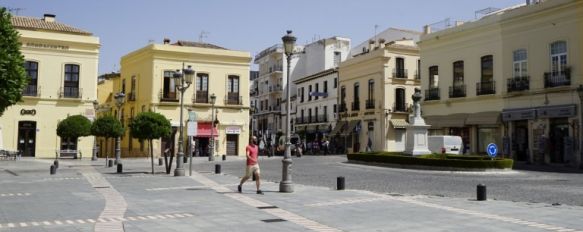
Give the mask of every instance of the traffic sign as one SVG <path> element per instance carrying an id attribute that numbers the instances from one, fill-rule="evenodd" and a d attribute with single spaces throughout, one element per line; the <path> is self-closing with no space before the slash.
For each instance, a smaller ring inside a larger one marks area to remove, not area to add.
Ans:
<path id="1" fill-rule="evenodd" d="M 187 136 L 197 136 L 197 122 L 190 121 L 188 122 L 187 123 Z"/>
<path id="2" fill-rule="evenodd" d="M 488 144 L 487 149 L 486 148 L 489 157 L 493 158 L 496 157 L 498 150 L 497 145 L 493 143 L 489 143 L 491 144 Z"/>

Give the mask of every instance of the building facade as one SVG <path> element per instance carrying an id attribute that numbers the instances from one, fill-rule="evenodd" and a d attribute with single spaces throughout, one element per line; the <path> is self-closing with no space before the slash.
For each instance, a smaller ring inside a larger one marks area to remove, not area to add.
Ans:
<path id="1" fill-rule="evenodd" d="M 17 151 L 21 151 L 21 155 L 39 158 L 54 158 L 57 153 L 62 150 L 74 151 L 84 158 L 91 157 L 94 143 L 93 137 L 84 137 L 74 141 L 62 139 L 56 135 L 57 124 L 68 116 L 75 115 L 83 115 L 89 118 L 94 118 L 94 111 L 93 102 L 96 98 L 98 60 L 100 44 L 99 39 L 91 33 L 56 21 L 55 15 L 45 14 L 43 18 L 37 18 L 17 16 L 12 16 L 12 24 L 20 35 L 21 51 L 25 59 L 25 69 L 29 79 L 28 85 L 24 88 L 22 101 L 8 108 L 0 118 L 0 128 L 3 144 L 3 149 Z"/>
<path id="2" fill-rule="evenodd" d="M 498 144 L 503 155 L 509 156 L 518 161 L 542 163 L 581 164 L 580 147 L 581 135 L 581 101 L 576 89 L 582 82 L 581 70 L 583 49 L 583 33 L 580 29 L 583 25 L 583 2 L 571 0 L 534 1 L 493 12 L 476 21 L 462 24 L 433 33 L 427 26 L 420 42 L 422 62 L 422 87 L 424 91 L 423 114 L 433 134 L 459 135 L 463 138 L 467 153 L 485 153 L 487 144 L 492 143 Z"/>
<path id="3" fill-rule="evenodd" d="M 110 109 L 110 113 L 117 115 L 117 109 L 113 95 L 120 92 L 125 93 L 126 101 L 121 108 L 121 115 L 122 123 L 126 126 L 139 112 L 150 111 L 161 113 L 170 120 L 173 128 L 173 134 L 169 137 L 154 142 L 154 152 L 156 156 L 162 155 L 165 151 L 175 154 L 177 150 L 180 120 L 180 92 L 176 88 L 180 83 L 172 77 L 175 71 L 190 66 L 195 70 L 193 83 L 186 90 L 184 94 L 184 120 L 188 119 L 189 111 L 195 112 L 197 121 L 197 135 L 189 140 L 186 136 L 186 123 L 184 126 L 185 144 L 193 144 L 189 150 L 195 155 L 206 156 L 210 154 L 210 143 L 214 140 L 214 155 L 233 155 L 238 156 L 245 155 L 245 148 L 249 138 L 249 110 L 250 64 L 251 58 L 248 52 L 229 50 L 212 44 L 183 41 L 171 43 L 169 39 L 165 39 L 163 44 L 151 44 L 123 56 L 121 60 L 121 77 L 111 77 L 113 89 L 109 91 L 110 95 L 100 108 Z M 130 137 L 129 130 L 126 130 L 121 142 L 122 156 L 148 156 L 147 144 Z M 213 105 L 211 98 L 212 95 L 216 97 Z M 104 89 L 108 86 L 103 83 Z"/>

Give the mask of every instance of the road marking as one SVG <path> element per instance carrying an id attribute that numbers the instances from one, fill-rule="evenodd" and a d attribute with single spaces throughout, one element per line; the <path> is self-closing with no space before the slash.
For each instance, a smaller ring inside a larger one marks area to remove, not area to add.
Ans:
<path id="1" fill-rule="evenodd" d="M 30 193 L 2 193 L 1 195 L 0 193 L 0 197 L 14 197 L 19 196 L 17 197 L 29 196 L 32 194 Z"/>
<path id="2" fill-rule="evenodd" d="M 162 191 L 170 190 L 189 189 L 210 189 L 210 187 L 208 186 L 203 185 L 199 185 L 197 186 L 185 186 L 169 187 L 153 188 L 145 189 L 145 191 Z M 224 184 L 226 185 L 221 185 L 224 186 L 236 186 L 239 184 Z"/>
<path id="3" fill-rule="evenodd" d="M 93 219 L 70 219 L 62 220 L 46 221 L 42 221 L 42 223 L 36 222 L 20 222 L 0 224 L 0 228 L 6 227 L 11 228 L 39 227 L 46 226 L 68 225 L 85 224 L 92 224 L 99 223 L 98 221 L 118 223 L 122 221 L 137 221 L 156 220 L 167 219 L 186 218 L 192 217 L 195 215 L 188 213 L 176 213 L 174 214 L 154 215 L 140 216 L 136 217 L 118 218 L 98 218 L 97 220 Z M 115 229 L 115 227 L 107 227 L 110 229 Z"/>

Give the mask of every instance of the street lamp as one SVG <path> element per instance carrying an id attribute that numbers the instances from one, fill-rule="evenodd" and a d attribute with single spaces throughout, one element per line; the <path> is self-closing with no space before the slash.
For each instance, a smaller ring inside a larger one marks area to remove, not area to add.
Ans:
<path id="1" fill-rule="evenodd" d="M 579 96 L 580 101 L 579 116 L 579 143 L 580 157 L 579 166 L 582 170 L 583 168 L 583 85 L 578 85 L 580 86 L 576 89 Z"/>
<path id="2" fill-rule="evenodd" d="M 288 30 L 286 35 L 282 37 L 283 44 L 284 48 L 284 52 L 286 56 L 287 60 L 287 72 L 286 83 L 287 87 L 286 94 L 286 137 L 285 152 L 284 157 L 282 161 L 282 180 L 280 183 L 279 190 L 280 192 L 289 193 L 293 192 L 293 184 L 291 178 L 291 168 L 292 163 L 290 147 L 291 143 L 290 136 L 291 138 L 290 113 L 291 109 L 290 94 L 290 66 L 294 48 L 296 40 L 296 37 L 292 35 L 292 31 Z"/>
<path id="3" fill-rule="evenodd" d="M 184 134 L 183 127 L 183 106 L 184 102 L 183 101 L 184 93 L 192 83 L 194 76 L 195 71 L 191 68 L 190 64 L 186 69 L 183 62 L 182 66 L 182 70 L 176 70 L 173 75 L 173 76 L 180 84 L 175 86 L 177 90 L 181 92 L 180 103 L 180 121 L 179 132 L 180 130 L 178 145 L 178 150 L 176 162 L 176 168 L 174 172 L 174 176 L 185 176 L 184 163 L 184 157 L 183 138 Z"/>
<path id="4" fill-rule="evenodd" d="M 97 140 L 95 135 L 94 137 L 94 141 L 93 152 L 92 161 L 94 161 L 98 160 L 97 155 Z M 99 102 L 96 100 L 93 101 L 94 113 L 94 122 L 97 118 L 97 111 L 99 107 Z"/>
<path id="5" fill-rule="evenodd" d="M 216 97 L 214 93 L 210 95 L 211 111 L 211 135 L 209 149 L 209 156 L 208 160 L 210 161 L 214 161 L 214 128 L 215 124 L 214 117 L 214 105 L 216 101 Z"/>
<path id="6" fill-rule="evenodd" d="M 118 108 L 118 113 L 117 117 L 120 122 L 121 122 L 121 109 L 123 105 L 125 102 L 125 94 L 122 92 L 118 92 L 120 93 L 115 94 L 114 98 L 116 101 L 116 105 Z M 116 164 L 120 164 L 121 151 L 120 148 L 120 136 L 118 136 L 117 138 L 116 136 L 115 153 L 115 160 Z"/>

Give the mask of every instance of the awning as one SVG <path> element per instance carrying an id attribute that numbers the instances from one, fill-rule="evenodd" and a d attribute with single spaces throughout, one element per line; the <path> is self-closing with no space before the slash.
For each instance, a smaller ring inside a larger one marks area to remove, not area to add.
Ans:
<path id="1" fill-rule="evenodd" d="M 311 133 L 315 132 L 317 131 L 317 127 L 319 126 L 315 125 L 309 125 L 307 126 L 306 127 L 306 132 Z"/>
<path id="2" fill-rule="evenodd" d="M 404 119 L 390 119 L 390 123 L 392 124 L 393 128 L 398 129 L 406 129 L 406 127 L 410 124 Z"/>
<path id="3" fill-rule="evenodd" d="M 211 126 L 212 126 L 210 122 L 198 122 L 197 129 L 197 135 L 194 137 L 211 137 Z M 215 127 L 212 132 L 214 137 L 218 137 L 218 132 L 216 128 L 217 127 Z"/>
<path id="4" fill-rule="evenodd" d="M 341 135 L 345 136 L 348 135 L 352 134 L 354 132 L 355 128 L 358 124 L 361 121 L 359 120 L 351 120 L 353 121 L 349 121 L 348 126 L 342 131 Z"/>
<path id="5" fill-rule="evenodd" d="M 334 128 L 330 133 L 329 135 L 332 136 L 334 136 L 340 132 L 344 126 L 345 124 L 346 126 L 346 121 L 339 121 Z"/>
<path id="6" fill-rule="evenodd" d="M 425 116 L 423 117 L 426 123 L 426 124 L 431 126 L 431 129 L 443 128 L 458 127 L 464 127 L 466 124 L 466 120 L 468 116 L 468 114 L 451 114 L 453 115 L 431 116 Z"/>
<path id="7" fill-rule="evenodd" d="M 318 132 L 325 133 L 327 133 L 331 131 L 331 125 L 329 124 L 321 124 L 323 125 L 319 125 L 318 128 Z"/>
<path id="8" fill-rule="evenodd" d="M 495 125 L 500 123 L 500 117 L 501 113 L 499 112 L 481 112 L 479 113 L 475 113 L 471 114 L 467 117 L 466 124 L 471 125 Z"/>

